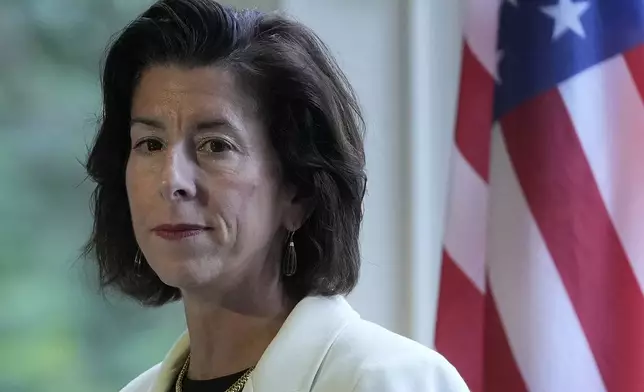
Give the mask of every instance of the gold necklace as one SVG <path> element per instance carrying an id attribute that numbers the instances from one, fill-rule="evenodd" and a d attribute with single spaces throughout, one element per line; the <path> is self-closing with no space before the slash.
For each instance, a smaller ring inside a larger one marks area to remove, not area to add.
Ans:
<path id="1" fill-rule="evenodd" d="M 253 366 L 247 370 L 232 386 L 228 388 L 225 392 L 241 392 L 251 373 L 254 370 L 255 366 Z M 189 366 L 190 354 L 188 354 L 185 362 L 177 378 L 175 386 L 175 392 L 182 392 L 182 386 L 184 378 Z"/>

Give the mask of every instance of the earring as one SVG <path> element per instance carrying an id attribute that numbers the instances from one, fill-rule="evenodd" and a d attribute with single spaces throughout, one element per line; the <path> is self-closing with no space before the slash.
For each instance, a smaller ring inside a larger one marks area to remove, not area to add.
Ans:
<path id="1" fill-rule="evenodd" d="M 140 273 L 142 261 L 142 255 L 140 250 L 137 250 L 134 260 L 135 265 L 136 275 L 140 276 Z"/>
<path id="2" fill-rule="evenodd" d="M 294 232 L 289 232 L 287 239 L 287 247 L 285 251 L 285 255 L 283 265 L 283 272 L 285 276 L 290 277 L 296 274 L 297 266 L 297 257 L 293 239 Z"/>

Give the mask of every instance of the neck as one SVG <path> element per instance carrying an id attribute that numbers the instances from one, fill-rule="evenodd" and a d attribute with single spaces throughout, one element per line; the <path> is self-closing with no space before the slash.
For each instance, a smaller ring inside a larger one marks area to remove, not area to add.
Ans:
<path id="1" fill-rule="evenodd" d="M 280 286 L 275 284 L 272 289 L 262 290 L 243 290 L 243 292 L 231 292 L 218 296 L 194 296 L 189 293 L 184 293 L 184 301 L 187 325 L 189 333 L 191 358 L 187 377 L 196 380 L 207 380 L 239 372 L 256 364 L 285 321 L 293 306 L 286 298 Z"/>

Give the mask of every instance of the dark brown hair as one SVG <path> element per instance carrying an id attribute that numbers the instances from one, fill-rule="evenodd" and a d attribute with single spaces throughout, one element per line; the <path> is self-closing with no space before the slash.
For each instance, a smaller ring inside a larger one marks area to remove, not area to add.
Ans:
<path id="1" fill-rule="evenodd" d="M 357 282 L 360 268 L 359 235 L 362 218 L 362 205 L 366 184 L 363 132 L 364 125 L 356 98 L 346 78 L 324 45 L 310 29 L 278 14 L 229 8 L 210 0 L 164 0 L 154 4 L 125 28 L 108 47 L 102 75 L 103 109 L 100 126 L 86 163 L 87 172 L 96 184 L 93 196 L 94 225 L 92 234 L 85 247 L 85 254 L 94 256 L 98 263 L 101 287 L 114 287 L 147 305 L 160 305 L 180 298 L 179 290 L 164 284 L 143 260 L 140 270 L 134 264 L 139 249 L 134 236 L 125 184 L 125 170 L 130 151 L 129 126 L 133 91 L 143 71 L 150 66 L 169 63 L 189 67 L 214 65 L 226 68 L 257 103 L 280 161 L 285 180 L 296 186 L 301 197 L 310 200 L 311 214 L 294 236 L 298 260 L 297 274 L 282 278 L 288 296 L 296 300 L 308 295 L 332 295 L 349 293 Z"/>

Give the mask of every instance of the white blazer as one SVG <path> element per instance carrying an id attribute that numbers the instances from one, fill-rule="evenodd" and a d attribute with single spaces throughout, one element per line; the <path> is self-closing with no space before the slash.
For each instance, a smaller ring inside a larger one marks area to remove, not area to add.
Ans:
<path id="1" fill-rule="evenodd" d="M 362 319 L 341 296 L 329 297 L 307 297 L 296 306 L 262 356 L 242 392 L 454 392 L 469 392 L 468 388 L 454 367 L 439 354 L 418 343 L 389 331 L 375 324 Z M 163 362 L 146 371 L 123 388 L 120 392 L 167 392 L 184 362 L 189 348 L 189 337 L 185 332 L 170 350 Z"/>

